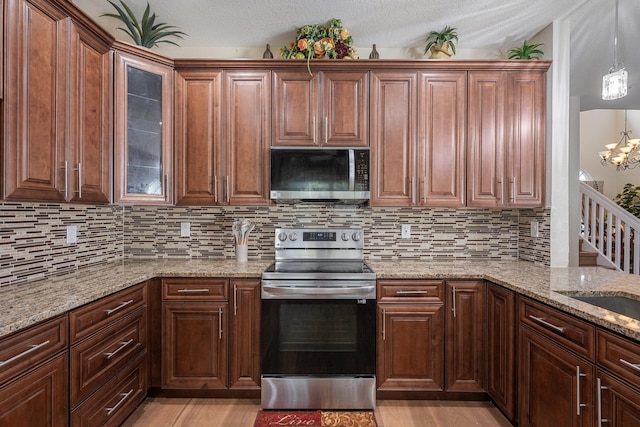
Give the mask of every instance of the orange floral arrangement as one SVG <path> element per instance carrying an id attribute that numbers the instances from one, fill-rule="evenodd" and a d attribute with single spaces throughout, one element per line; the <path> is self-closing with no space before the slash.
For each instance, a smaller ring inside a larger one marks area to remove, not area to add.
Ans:
<path id="1" fill-rule="evenodd" d="M 357 59 L 358 55 L 356 49 L 352 46 L 353 40 L 348 30 L 344 29 L 340 20 L 333 18 L 325 25 L 305 25 L 297 30 L 296 40 L 287 46 L 280 49 L 280 56 L 287 59 L 307 59 L 308 61 L 313 58 L 350 59 Z"/>

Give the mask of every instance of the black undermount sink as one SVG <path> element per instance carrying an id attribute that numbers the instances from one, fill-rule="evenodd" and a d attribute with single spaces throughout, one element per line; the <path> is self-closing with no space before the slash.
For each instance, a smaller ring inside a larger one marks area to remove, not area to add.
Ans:
<path id="1" fill-rule="evenodd" d="M 621 296 L 601 295 L 568 295 L 569 297 L 597 306 L 616 313 L 622 314 L 631 318 L 640 320 L 640 301 Z"/>

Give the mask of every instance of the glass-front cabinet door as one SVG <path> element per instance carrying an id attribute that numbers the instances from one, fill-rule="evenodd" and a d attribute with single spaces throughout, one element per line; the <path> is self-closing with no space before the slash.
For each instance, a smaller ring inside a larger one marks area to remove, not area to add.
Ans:
<path id="1" fill-rule="evenodd" d="M 115 156 L 116 160 L 115 185 L 115 201 L 119 203 L 139 203 L 168 204 L 172 203 L 171 150 L 172 133 L 171 122 L 171 84 L 172 72 L 170 67 L 148 60 L 118 52 L 116 56 L 115 131 Z"/>

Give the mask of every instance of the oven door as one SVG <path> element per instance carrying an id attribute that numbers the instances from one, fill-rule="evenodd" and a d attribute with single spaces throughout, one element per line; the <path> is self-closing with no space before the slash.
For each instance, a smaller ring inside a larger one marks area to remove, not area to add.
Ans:
<path id="1" fill-rule="evenodd" d="M 282 375 L 355 376 L 375 375 L 376 325 L 376 299 L 263 299 L 261 309 L 261 337 L 262 371 L 263 375 Z"/>

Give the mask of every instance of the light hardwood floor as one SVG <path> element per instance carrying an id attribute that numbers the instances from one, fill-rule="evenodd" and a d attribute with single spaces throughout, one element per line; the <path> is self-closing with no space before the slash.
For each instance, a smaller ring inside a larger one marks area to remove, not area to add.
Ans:
<path id="1" fill-rule="evenodd" d="M 129 418 L 122 427 L 253 427 L 256 414 L 261 408 L 259 399 L 148 398 Z M 428 401 L 384 400 L 377 402 L 375 416 L 379 427 L 464 427 L 471 426 L 494 427 L 507 427 L 511 425 L 496 407 L 487 402 Z"/>

